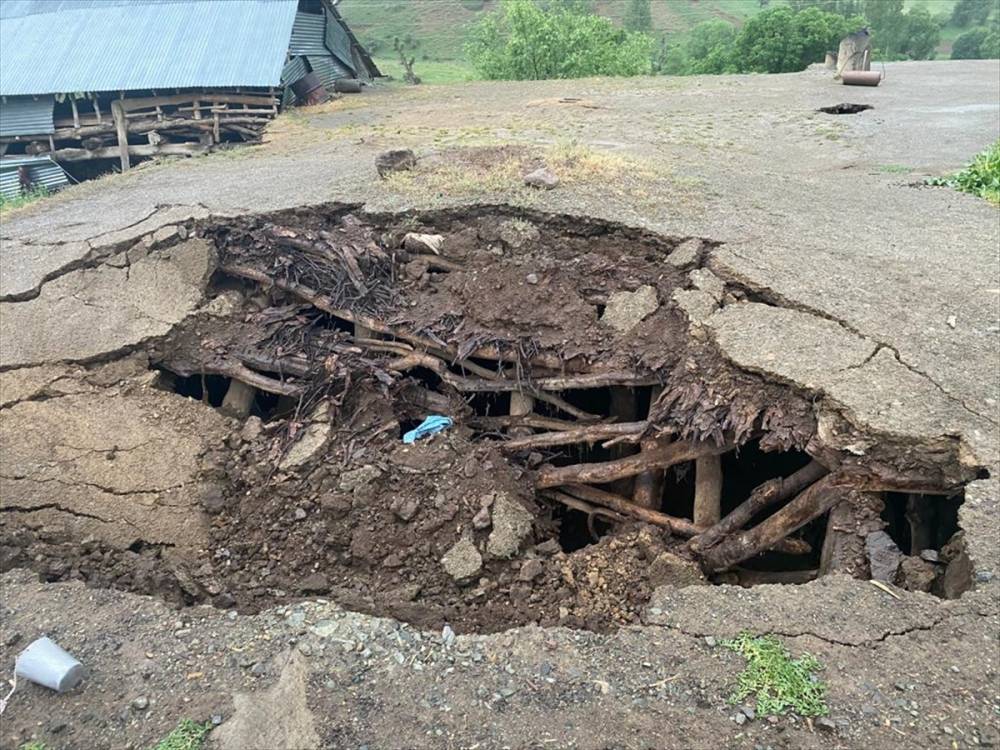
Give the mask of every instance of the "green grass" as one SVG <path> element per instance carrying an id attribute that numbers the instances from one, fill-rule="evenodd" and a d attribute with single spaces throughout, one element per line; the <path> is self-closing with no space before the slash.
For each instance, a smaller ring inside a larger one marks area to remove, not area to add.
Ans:
<path id="1" fill-rule="evenodd" d="M 0 195 L 0 211 L 4 211 L 17 209 L 35 202 L 50 195 L 50 193 L 45 187 L 39 187 L 13 198 L 6 198 Z"/>
<path id="2" fill-rule="evenodd" d="M 155 745 L 151 750 L 201 750 L 212 727 L 211 723 L 200 724 L 188 719 L 183 719 L 178 723 L 177 727 Z"/>
<path id="3" fill-rule="evenodd" d="M 967 167 L 953 175 L 928 180 L 928 184 L 949 187 L 981 197 L 993 204 L 1000 205 L 1000 139 L 978 155 Z"/>
<path id="4" fill-rule="evenodd" d="M 829 712 L 825 700 L 827 686 L 813 674 L 823 668 L 815 657 L 807 653 L 794 660 L 787 650 L 775 636 L 755 636 L 745 631 L 734 639 L 725 641 L 723 645 L 745 657 L 747 661 L 746 667 L 739 676 L 737 688 L 731 698 L 731 702 L 740 702 L 752 695 L 756 696 L 756 710 L 758 714 L 767 715 L 783 714 L 790 710 L 801 716 L 823 716 Z"/>
<path id="5" fill-rule="evenodd" d="M 463 60 L 433 61 L 419 61 L 414 62 L 414 73 L 426 84 L 440 84 L 453 83 L 474 80 L 478 77 L 470 65 Z M 377 57 L 373 58 L 381 72 L 400 82 L 404 82 L 404 70 L 398 58 L 387 58 Z"/>
<path id="6" fill-rule="evenodd" d="M 43 742 L 37 741 L 34 741 L 27 743 L 20 746 L 19 750 L 48 750 L 47 746 Z"/>

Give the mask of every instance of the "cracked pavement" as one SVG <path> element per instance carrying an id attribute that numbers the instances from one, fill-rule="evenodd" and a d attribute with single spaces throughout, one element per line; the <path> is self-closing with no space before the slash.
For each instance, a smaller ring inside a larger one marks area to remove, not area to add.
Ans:
<path id="1" fill-rule="evenodd" d="M 960 437 L 969 460 L 987 464 L 994 478 L 970 484 L 960 513 L 978 586 L 954 603 L 911 592 L 896 600 L 867 583 L 832 577 L 801 586 L 659 588 L 643 625 L 610 636 L 531 628 L 473 639 L 505 656 L 467 671 L 399 671 L 388 656 L 371 668 L 360 693 L 349 680 L 331 692 L 322 675 L 352 670 L 329 651 L 308 663 L 307 711 L 324 746 L 459 746 L 547 746 L 530 729 L 544 713 L 564 747 L 963 747 L 997 727 L 1000 428 L 997 373 L 1000 354 L 1000 213 L 973 196 L 919 185 L 924 177 L 955 170 L 1000 134 L 1000 68 L 992 61 L 890 64 L 884 86 L 847 90 L 816 70 L 793 75 L 534 82 L 379 90 L 285 118 L 262 147 L 141 169 L 77 187 L 5 219 L 0 230 L 0 416 L 4 513 L 26 514 L 42 524 L 71 524 L 127 547 L 137 538 L 170 545 L 202 543 L 205 523 L 182 488 L 196 475 L 201 455 L 225 434 L 215 411 L 172 410 L 169 397 L 141 382 L 143 368 L 101 363 L 155 338 L 198 309 L 212 258 L 192 240 L 156 253 L 157 241 L 188 220 L 328 202 L 363 203 L 370 212 L 500 202 L 622 222 L 670 235 L 704 237 L 721 243 L 707 263 L 717 276 L 753 293 L 752 302 L 691 313 L 737 366 L 801 386 L 845 412 L 855 426 L 905 438 Z M 570 180 L 551 192 L 459 185 L 452 191 L 409 191 L 377 180 L 373 156 L 389 148 L 411 147 L 423 158 L 502 143 L 546 150 L 568 138 L 637 167 L 620 182 Z M 725 638 L 745 628 L 778 632 L 827 663 L 836 734 L 823 736 L 803 725 L 737 727 L 722 704 L 729 687 L 718 660 L 735 676 L 736 659 L 705 648 L 704 637 Z M 131 643 L 173 617 L 161 604 L 118 592 L 89 592 L 74 583 L 42 586 L 15 572 L 3 580 L 13 626 L 28 634 L 33 607 L 41 607 L 68 645 L 87 650 L 109 634 Z M 542 658 L 592 676 L 587 690 L 574 683 L 555 699 L 537 679 L 500 704 L 476 698 L 478 685 L 503 681 L 502 664 Z M 278 678 L 281 668 L 249 680 L 245 669 L 225 664 L 203 683 L 183 679 L 184 666 L 165 661 L 163 669 L 198 698 L 226 707 L 235 688 L 252 692 Z M 112 611 L 144 610 L 144 624 L 134 633 L 73 619 L 93 596 Z M 163 709 L 127 735 L 139 747 L 186 709 L 165 697 Z M 647 663 L 679 690 L 635 698 L 634 665 Z M 272 659 L 299 632 L 267 613 L 232 627 L 273 627 Z M 876 107 L 856 116 L 828 116 L 814 111 L 849 97 Z M 454 710 L 423 708 L 421 698 L 444 685 Z M 347 613 L 354 626 L 382 640 L 386 622 Z M 58 481 L 64 499 L 52 504 L 38 486 Z M 117 657 L 95 650 L 88 654 L 97 673 Z M 10 707 L 42 720 L 46 701 Z M 198 609 L 208 628 L 223 622 L 225 614 Z M 58 450 L 92 434 L 83 454 Z M 922 705 L 915 721 L 895 693 Z M 109 711 L 118 699 L 112 691 L 93 698 Z M 139 482 L 130 462 L 142 462 L 148 481 Z M 106 459 L 107 445 L 131 446 Z"/>

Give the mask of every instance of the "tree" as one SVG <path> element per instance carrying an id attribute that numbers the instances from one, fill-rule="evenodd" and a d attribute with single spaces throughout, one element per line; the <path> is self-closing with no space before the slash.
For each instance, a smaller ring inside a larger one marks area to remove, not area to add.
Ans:
<path id="1" fill-rule="evenodd" d="M 525 80 L 595 76 L 629 76 L 649 73 L 654 40 L 646 34 L 619 30 L 607 18 L 563 9 L 543 9 L 533 0 L 502 0 L 500 7 L 487 15 L 471 29 L 466 50 L 473 65 L 484 78 Z"/>
<path id="2" fill-rule="evenodd" d="M 652 18 L 650 4 L 650 0 L 629 0 L 623 22 L 624 28 L 630 31 L 652 32 Z"/>
<path id="3" fill-rule="evenodd" d="M 777 7 L 760 13 L 748 19 L 735 38 L 733 66 L 738 70 L 749 72 L 773 73 L 801 71 L 811 63 L 821 61 L 826 51 L 836 48 L 841 37 L 863 23 L 861 19 L 850 19 L 812 7 L 795 14 L 789 7 Z"/>
<path id="4" fill-rule="evenodd" d="M 911 9 L 905 16 L 905 36 L 901 51 L 911 59 L 916 60 L 934 59 L 935 50 L 940 41 L 940 27 L 926 8 L 917 7 Z"/>
<path id="5" fill-rule="evenodd" d="M 988 59 L 1000 57 L 1000 51 L 997 47 L 1000 42 L 1000 35 L 996 31 L 992 32 L 982 26 L 965 32 L 957 37 L 952 47 L 951 59 Z"/>
<path id="6" fill-rule="evenodd" d="M 730 24 L 720 19 L 716 19 L 700 23 L 693 28 L 685 45 L 685 54 L 688 64 L 687 74 L 719 74 L 729 72 L 737 72 L 738 68 L 733 56 L 733 44 L 737 34 L 736 29 Z"/>
<path id="7" fill-rule="evenodd" d="M 903 11 L 903 0 L 866 0 L 864 8 L 864 14 L 868 21 L 873 33 L 873 43 L 878 51 L 884 57 L 892 59 L 899 56 L 903 42 L 905 22 Z"/>
<path id="8" fill-rule="evenodd" d="M 985 24 L 990 14 L 991 8 L 995 4 L 995 0 L 957 0 L 952 12 L 951 20 L 954 25 L 962 28 L 972 25 L 981 25 Z"/>

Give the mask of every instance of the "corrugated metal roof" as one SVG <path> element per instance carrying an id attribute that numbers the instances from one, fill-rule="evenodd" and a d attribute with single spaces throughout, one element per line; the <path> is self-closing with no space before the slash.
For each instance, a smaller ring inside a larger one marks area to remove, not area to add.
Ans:
<path id="1" fill-rule="evenodd" d="M 0 94 L 11 95 L 201 87 L 279 86 L 298 0 L 43 0 L 2 0 L 3 22 L 0 26 Z"/>
<path id="2" fill-rule="evenodd" d="M 351 78 L 354 74 L 344 66 L 334 57 L 328 54 L 324 56 L 317 56 L 311 55 L 307 56 L 309 64 L 325 87 L 330 87 L 335 80 L 345 78 Z"/>
<path id="3" fill-rule="evenodd" d="M 48 156 L 34 156 L 32 157 L 0 157 L 0 194 L 5 198 L 10 199 L 18 197 L 22 192 L 18 167 L 27 166 L 31 182 L 36 186 L 41 186 L 52 192 L 67 186 L 69 182 L 66 172 Z"/>
<path id="4" fill-rule="evenodd" d="M 346 31 L 336 18 L 328 16 L 326 25 L 325 40 L 327 48 L 340 59 L 343 64 L 350 68 L 352 76 L 354 72 L 354 67 L 351 51 L 351 41 Z"/>
<path id="5" fill-rule="evenodd" d="M 297 13 L 291 34 L 291 40 L 289 46 L 289 52 L 293 55 L 319 55 L 330 54 L 325 45 L 325 15 Z"/>
<path id="6" fill-rule="evenodd" d="M 53 113 L 54 99 L 51 95 L 37 98 L 29 97 L 9 97 L 4 101 L 0 101 L 0 137 L 8 137 L 20 135 L 50 134 L 54 132 Z"/>
<path id="7" fill-rule="evenodd" d="M 308 73 L 304 57 L 297 56 L 290 59 L 284 66 L 281 76 L 282 83 L 287 86 L 297 81 Z"/>

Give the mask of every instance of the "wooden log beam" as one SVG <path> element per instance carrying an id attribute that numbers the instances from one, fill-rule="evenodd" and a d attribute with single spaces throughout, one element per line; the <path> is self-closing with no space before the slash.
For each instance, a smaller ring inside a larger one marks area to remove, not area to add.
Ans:
<path id="1" fill-rule="evenodd" d="M 698 526 L 709 527 L 719 522 L 721 513 L 721 498 L 723 479 L 721 460 L 719 455 L 700 456 L 695 463 L 695 490 L 693 514 L 694 521 Z"/>
<path id="2" fill-rule="evenodd" d="M 502 415 L 487 417 L 472 416 L 464 421 L 480 430 L 497 430 L 507 428 L 524 426 L 554 431 L 561 431 L 574 429 L 579 426 L 577 422 L 532 414 L 519 417 L 513 417 Z"/>
<path id="3" fill-rule="evenodd" d="M 708 572 L 716 572 L 727 569 L 741 562 L 773 548 L 781 541 L 843 500 L 850 489 L 840 484 L 842 477 L 837 474 L 831 474 L 815 482 L 799 494 L 789 503 L 757 526 L 729 537 L 702 554 L 702 566 Z"/>
<path id="4" fill-rule="evenodd" d="M 592 484 L 605 484 L 624 478 L 633 476 L 652 469 L 665 469 L 682 462 L 694 460 L 702 456 L 718 454 L 729 450 L 734 446 L 727 444 L 722 446 L 706 443 L 697 443 L 690 441 L 677 441 L 662 445 L 648 452 L 637 454 L 606 462 L 580 464 L 562 467 L 542 466 L 536 479 L 536 488 L 546 488 L 575 483 Z"/>
<path id="5" fill-rule="evenodd" d="M 690 537 L 704 530 L 687 519 L 675 517 L 639 506 L 613 493 L 588 485 L 569 485 L 560 489 L 565 492 L 595 504 L 603 506 L 645 522 L 669 529 L 672 534 L 679 537 Z M 812 549 L 805 541 L 796 539 L 784 539 L 774 549 L 790 554 L 808 554 Z"/>
<path id="6" fill-rule="evenodd" d="M 196 143 L 174 143 L 174 144 L 146 145 L 128 145 L 128 155 L 141 157 L 165 155 L 179 155 L 190 156 L 208 153 L 209 148 Z M 59 149 L 47 154 L 57 161 L 73 162 L 97 159 L 111 159 L 122 155 L 119 146 L 90 150 L 79 148 L 69 148 Z"/>
<path id="7" fill-rule="evenodd" d="M 275 98 L 268 95 L 231 94 L 192 93 L 164 96 L 129 98 L 122 101 L 123 112 L 132 112 L 141 109 L 185 104 L 204 101 L 223 103 L 232 103 L 258 105 L 270 107 L 275 103 Z"/>
<path id="8" fill-rule="evenodd" d="M 623 435 L 642 434 L 649 426 L 648 422 L 615 423 L 603 423 L 574 427 L 570 429 L 508 440 L 500 445 L 501 450 L 508 452 L 545 448 L 578 443 L 594 443 L 598 441 Z"/>
<path id="9" fill-rule="evenodd" d="M 654 525 L 667 529 L 676 536 L 689 537 L 702 531 L 689 520 L 675 517 L 637 505 L 619 495 L 586 485 L 571 484 L 561 488 L 567 493 L 585 500 L 611 509 L 615 511 Z"/>
<path id="10" fill-rule="evenodd" d="M 772 505 L 792 497 L 828 473 L 827 469 L 814 460 L 788 477 L 770 480 L 760 485 L 751 492 L 750 497 L 717 523 L 689 542 L 689 548 L 696 553 L 700 553 L 721 541 L 724 538 L 741 529 L 759 512 Z"/>

